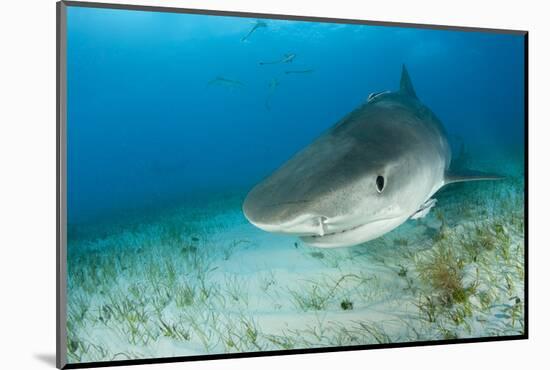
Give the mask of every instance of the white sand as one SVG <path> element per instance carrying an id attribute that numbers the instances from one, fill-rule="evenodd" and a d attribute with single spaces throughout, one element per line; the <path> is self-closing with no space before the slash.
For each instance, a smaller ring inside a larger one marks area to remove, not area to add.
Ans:
<path id="1" fill-rule="evenodd" d="M 523 330 L 523 223 L 521 181 L 515 180 L 485 187 L 470 187 L 443 198 L 427 218 L 418 222 L 410 221 L 382 238 L 357 247 L 328 250 L 308 247 L 295 238 L 270 234 L 253 227 L 241 216 L 238 199 L 216 202 L 201 210 L 182 210 L 154 223 L 140 225 L 132 231 L 124 230 L 106 238 L 76 242 L 69 247 L 83 252 L 70 258 L 69 301 L 69 361 L 76 362 L 298 348 L 521 334 Z"/>

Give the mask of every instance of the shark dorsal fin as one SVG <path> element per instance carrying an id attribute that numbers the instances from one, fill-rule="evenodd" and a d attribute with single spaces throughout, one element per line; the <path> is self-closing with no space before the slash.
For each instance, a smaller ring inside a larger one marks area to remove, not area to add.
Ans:
<path id="1" fill-rule="evenodd" d="M 402 70 L 402 71 L 400 83 L 400 92 L 404 94 L 408 95 L 412 97 L 417 98 L 417 97 L 408 72 L 406 67 L 403 63 Z"/>

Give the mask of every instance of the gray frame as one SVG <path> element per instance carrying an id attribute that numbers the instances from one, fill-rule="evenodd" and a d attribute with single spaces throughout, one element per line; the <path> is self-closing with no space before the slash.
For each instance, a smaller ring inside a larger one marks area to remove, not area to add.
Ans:
<path id="1" fill-rule="evenodd" d="M 57 45 L 56 55 L 57 59 L 56 66 L 57 81 L 56 114 L 57 133 L 56 146 L 56 170 L 57 174 L 56 189 L 57 202 L 56 229 L 56 240 L 57 244 L 56 259 L 57 264 L 56 285 L 56 366 L 62 369 L 67 363 L 66 339 L 67 335 L 66 321 L 67 315 L 66 303 L 67 281 L 67 233 L 66 196 L 67 192 L 66 143 L 67 115 L 66 109 L 67 103 L 66 80 L 66 49 L 67 45 L 66 34 L 66 4 L 59 1 L 56 5 L 57 25 L 56 29 Z"/>
<path id="2" fill-rule="evenodd" d="M 56 19 L 57 55 L 56 72 L 57 76 L 56 117 L 57 130 L 56 143 L 56 231 L 57 235 L 56 266 L 56 367 L 60 369 L 161 363 L 204 360 L 328 352 L 418 346 L 528 339 L 528 313 L 528 236 L 529 232 L 528 223 L 528 31 L 435 25 L 331 18 L 272 14 L 167 7 L 101 3 L 62 0 L 56 3 Z M 228 16 L 349 24 L 385 26 L 393 27 L 492 33 L 518 35 L 524 37 L 524 54 L 525 96 L 524 100 L 525 146 L 525 188 L 524 192 L 525 206 L 525 255 L 524 262 L 525 266 L 524 309 L 525 332 L 521 335 L 414 342 L 317 348 L 267 351 L 244 353 L 221 354 L 110 361 L 67 364 L 67 329 L 66 325 L 67 311 L 67 169 L 66 137 L 67 127 L 67 69 L 66 57 L 67 45 L 67 6 L 76 7 L 101 8 L 128 10 Z"/>

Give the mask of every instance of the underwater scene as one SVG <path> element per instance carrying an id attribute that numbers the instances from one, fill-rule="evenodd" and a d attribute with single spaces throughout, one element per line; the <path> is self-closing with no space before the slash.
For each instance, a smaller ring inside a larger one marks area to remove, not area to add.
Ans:
<path id="1" fill-rule="evenodd" d="M 285 20 L 67 6 L 67 358 L 70 363 L 419 342 L 523 335 L 525 331 L 525 201 L 524 36 L 520 34 Z"/>

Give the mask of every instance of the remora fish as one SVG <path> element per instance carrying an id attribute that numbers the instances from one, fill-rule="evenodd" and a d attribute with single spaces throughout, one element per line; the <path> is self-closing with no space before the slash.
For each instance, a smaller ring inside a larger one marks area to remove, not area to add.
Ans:
<path id="1" fill-rule="evenodd" d="M 279 60 L 275 61 L 267 62 L 259 62 L 260 65 L 273 64 L 277 64 L 290 63 L 295 59 L 296 55 L 291 53 L 289 54 L 284 54 L 283 58 Z"/>
<path id="2" fill-rule="evenodd" d="M 257 29 L 267 27 L 267 25 L 264 21 L 258 20 L 257 20 L 253 27 L 250 30 L 241 40 L 241 42 L 243 42 L 247 40 Z"/>
<path id="3" fill-rule="evenodd" d="M 271 105 L 270 102 L 272 97 L 279 85 L 279 81 L 275 78 L 273 78 L 269 83 L 269 88 L 265 103 L 266 109 L 270 110 L 271 109 Z"/>
<path id="4" fill-rule="evenodd" d="M 417 97 L 405 66 L 403 66 L 399 91 L 370 94 L 368 101 L 346 116 L 308 146 L 299 152 L 271 175 L 252 189 L 244 201 L 243 208 L 244 215 L 254 226 L 269 232 L 296 235 L 308 244 L 320 247 L 339 247 L 355 245 L 374 239 L 396 228 L 410 218 L 415 219 L 426 215 L 437 201 L 431 197 L 442 187 L 453 182 L 495 179 L 500 177 L 478 172 L 459 174 L 450 173 L 451 152 L 446 133 L 441 122 Z"/>
<path id="5" fill-rule="evenodd" d="M 224 86 L 232 88 L 239 87 L 243 87 L 244 85 L 243 83 L 237 80 L 234 80 L 226 78 L 222 76 L 217 76 L 217 77 L 209 81 L 208 84 L 209 86 L 213 85 Z"/>

